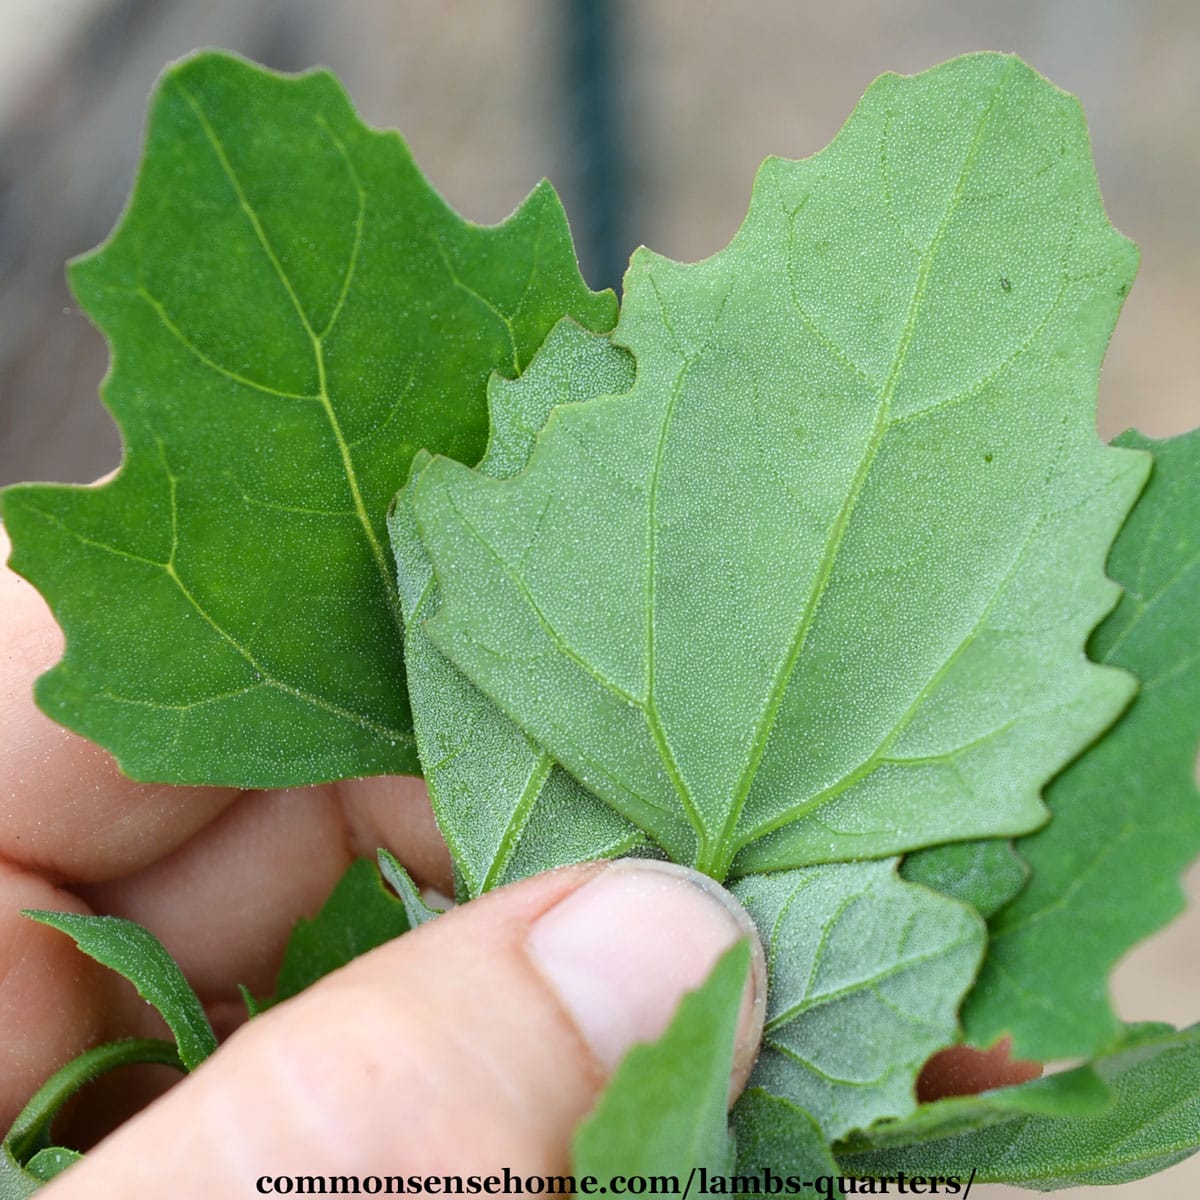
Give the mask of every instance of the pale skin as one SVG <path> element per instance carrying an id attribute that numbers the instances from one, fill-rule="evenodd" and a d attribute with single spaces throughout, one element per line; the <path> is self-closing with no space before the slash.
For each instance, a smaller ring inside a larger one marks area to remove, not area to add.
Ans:
<path id="1" fill-rule="evenodd" d="M 571 1006 L 571 981 L 544 964 L 557 950 L 544 914 L 566 912 L 580 889 L 634 885 L 600 879 L 613 869 L 592 864 L 550 873 L 493 894 L 375 952 L 240 1031 L 201 1070 L 127 1124 L 44 1193 L 55 1200 L 101 1195 L 193 1197 L 251 1195 L 262 1172 L 487 1171 L 562 1172 L 567 1168 L 571 1130 L 592 1105 L 621 1045 L 661 1030 L 675 997 L 607 997 L 609 1029 L 601 1034 Z M 0 1132 L 49 1073 L 90 1045 L 124 1036 L 165 1036 L 160 1020 L 123 981 L 79 953 L 67 937 L 19 915 L 25 907 L 119 914 L 149 926 L 179 961 L 222 1035 L 239 1024 L 237 983 L 267 996 L 293 921 L 316 911 L 351 860 L 389 847 L 420 882 L 450 892 L 450 864 L 420 781 L 405 777 L 358 780 L 288 791 L 251 792 L 132 783 L 107 753 L 49 721 L 32 703 L 32 681 L 62 655 L 62 636 L 36 590 L 4 568 L 0 571 Z M 723 946 L 738 936 L 727 913 L 689 884 L 663 935 L 671 953 L 690 954 L 673 987 L 694 986 Z M 59 1136 L 99 1134 L 118 1124 L 170 1081 L 164 1068 L 120 1072 L 91 1089 Z M 942 1055 L 923 1080 L 924 1094 L 976 1090 L 1031 1077 L 1037 1067 L 961 1050 Z M 747 1000 L 734 1087 L 743 1082 L 759 1032 Z M 638 961 L 603 930 L 605 961 Z M 658 963 L 662 950 L 640 950 Z M 0 529 L 0 560 L 9 548 Z"/>

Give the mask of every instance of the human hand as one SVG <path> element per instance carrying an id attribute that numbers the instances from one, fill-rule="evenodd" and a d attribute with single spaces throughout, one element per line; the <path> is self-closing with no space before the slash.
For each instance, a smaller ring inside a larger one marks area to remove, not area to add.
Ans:
<path id="1" fill-rule="evenodd" d="M 54 1198 L 97 1194 L 199 1196 L 250 1194 L 260 1175 L 493 1171 L 504 1165 L 522 1173 L 563 1173 L 572 1131 L 626 1047 L 663 1029 L 683 991 L 699 983 L 724 948 L 747 931 L 740 909 L 714 885 L 648 864 L 590 865 L 551 873 L 490 895 L 365 957 L 237 1033 L 201 1070 L 121 1130 L 51 1187 Z M 163 1036 L 160 1022 L 123 981 L 79 954 L 64 936 L 19 916 L 20 907 L 116 913 L 146 924 L 178 959 L 222 1031 L 234 1024 L 238 982 L 267 993 L 291 925 L 317 908 L 351 859 L 387 845 L 419 880 L 448 890 L 449 864 L 419 781 L 391 778 L 263 793 L 134 784 L 120 775 L 108 754 L 49 722 L 30 701 L 32 680 L 61 655 L 61 635 L 32 587 L 3 571 L 0 693 L 5 789 L 0 815 L 0 930 L 6 966 L 0 976 L 0 1118 L 7 1122 L 49 1072 L 91 1044 L 123 1036 Z M 941 1058 L 962 1091 L 1014 1081 L 1029 1074 L 961 1050 Z M 143 1098 L 141 1087 L 107 1088 L 81 1112 L 85 1123 L 119 1120 Z M 745 1080 L 757 1041 L 762 1006 L 746 1001 L 739 1036 L 735 1089 Z M 761 963 L 751 989 L 762 995 Z"/>
<path id="2" fill-rule="evenodd" d="M 492 1170 L 505 1165 L 525 1173 L 564 1171 L 570 1135 L 625 1048 L 663 1030 L 684 990 L 699 985 L 723 949 L 750 930 L 743 911 L 716 885 L 675 868 L 633 863 L 616 867 L 594 864 L 552 873 L 485 897 L 364 958 L 240 1031 L 195 1075 L 128 1124 L 52 1187 L 52 1195 L 159 1194 L 168 1180 L 172 1196 L 249 1195 L 261 1174 Z M 0 1118 L 6 1125 L 46 1075 L 91 1044 L 124 1036 L 164 1036 L 164 1027 L 124 981 L 84 957 L 59 933 L 19 916 L 22 907 L 115 913 L 146 924 L 173 953 L 224 1032 L 240 1007 L 236 983 L 268 994 L 291 925 L 318 907 L 352 858 L 387 845 L 419 880 L 449 890 L 449 863 L 418 780 L 381 778 L 277 793 L 138 785 L 120 776 L 108 754 L 50 722 L 31 702 L 32 680 L 62 654 L 61 635 L 33 588 L 5 570 L 0 577 L 3 657 L 0 681 L 5 791 L 0 813 L 0 933 L 8 969 L 0 975 Z M 124 1116 L 145 1097 L 142 1083 L 85 1097 L 84 1125 Z M 739 1044 L 738 1087 L 749 1071 L 761 1023 L 761 1005 L 747 1004 Z"/>

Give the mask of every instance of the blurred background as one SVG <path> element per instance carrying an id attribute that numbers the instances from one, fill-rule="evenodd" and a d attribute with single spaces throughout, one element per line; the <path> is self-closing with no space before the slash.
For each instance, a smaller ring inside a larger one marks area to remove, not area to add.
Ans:
<path id="1" fill-rule="evenodd" d="M 1130 424 L 1160 436 L 1200 424 L 1200 222 L 1200 4 L 1195 0 L 912 0 L 841 0 L 836 4 L 588 0 L 340 0 L 0 0 L 0 485 L 22 479 L 89 481 L 118 464 L 120 439 L 95 395 L 107 358 L 103 341 L 74 306 L 65 284 L 64 261 L 101 241 L 118 216 L 136 167 L 146 99 L 163 64 L 199 46 L 225 46 L 281 70 L 324 64 L 339 74 L 366 121 L 401 129 L 428 176 L 458 210 L 480 223 L 503 219 L 541 176 L 550 177 L 564 197 L 590 284 L 617 287 L 630 251 L 641 242 L 677 259 L 703 258 L 726 244 L 743 216 L 756 167 L 765 155 L 808 156 L 832 137 L 872 78 L 884 70 L 911 72 L 973 49 L 1013 50 L 1085 103 L 1108 213 L 1142 248 L 1142 270 L 1111 346 L 1101 385 L 1100 430 L 1107 438 Z M 1200 1020 L 1200 916 L 1193 914 L 1135 952 L 1120 970 L 1115 988 L 1123 1017 Z M 1200 1157 L 1119 1193 L 1168 1200 L 1200 1197 Z M 973 1194 L 999 1198 L 1007 1189 L 979 1187 Z M 1192 894 L 1200 898 L 1200 871 L 1192 872 Z"/>

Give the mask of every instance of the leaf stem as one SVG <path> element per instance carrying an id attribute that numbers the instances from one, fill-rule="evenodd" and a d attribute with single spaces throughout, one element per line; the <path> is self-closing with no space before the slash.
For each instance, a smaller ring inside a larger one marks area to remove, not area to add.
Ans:
<path id="1" fill-rule="evenodd" d="M 41 1086 L 15 1119 L 4 1140 L 4 1144 L 18 1163 L 23 1163 L 40 1148 L 53 1120 L 65 1102 L 80 1089 L 114 1068 L 136 1064 L 159 1064 L 169 1066 L 183 1073 L 185 1069 L 174 1044 L 161 1039 L 125 1039 L 95 1047 L 74 1058 L 57 1071 Z"/>

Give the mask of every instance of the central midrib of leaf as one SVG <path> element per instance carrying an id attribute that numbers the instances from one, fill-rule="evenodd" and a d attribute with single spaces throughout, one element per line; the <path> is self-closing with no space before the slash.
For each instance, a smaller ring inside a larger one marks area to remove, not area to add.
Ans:
<path id="1" fill-rule="evenodd" d="M 673 759 L 667 759 L 668 770 L 700 840 L 698 869 L 723 880 L 741 846 L 735 840 L 735 829 L 767 746 L 769 736 L 791 676 L 812 627 L 846 531 L 889 424 L 892 399 L 909 350 L 937 252 L 961 200 L 964 187 L 970 175 L 991 114 L 1016 64 L 1014 59 L 1001 75 L 978 121 L 954 187 L 941 220 L 922 257 L 914 292 L 890 368 L 880 392 L 874 422 L 847 494 L 832 525 L 812 587 L 791 638 L 788 651 L 773 682 L 756 727 L 750 753 L 719 835 L 711 840 L 693 815 L 696 807 L 678 770 L 671 770 Z M 793 819 L 814 803 L 810 800 L 788 812 L 788 819 Z M 651 692 L 649 710 L 653 712 L 653 674 L 650 670 Z M 666 413 L 669 422 L 673 399 Z M 650 718 L 653 729 L 657 718 Z"/>
<path id="2" fill-rule="evenodd" d="M 338 449 L 357 518 L 371 552 L 398 635 L 403 636 L 403 622 L 397 588 L 388 560 L 366 508 L 350 449 L 330 396 L 323 344 L 340 317 L 355 272 L 362 239 L 366 205 L 365 191 L 346 148 L 319 114 L 315 119 L 340 155 L 353 185 L 358 203 L 353 242 L 337 300 L 325 326 L 319 332 L 313 325 L 258 216 L 243 189 L 219 137 L 195 96 L 178 82 L 177 87 L 195 116 L 262 250 L 279 280 L 312 347 L 318 380 L 317 399 L 322 406 Z"/>

